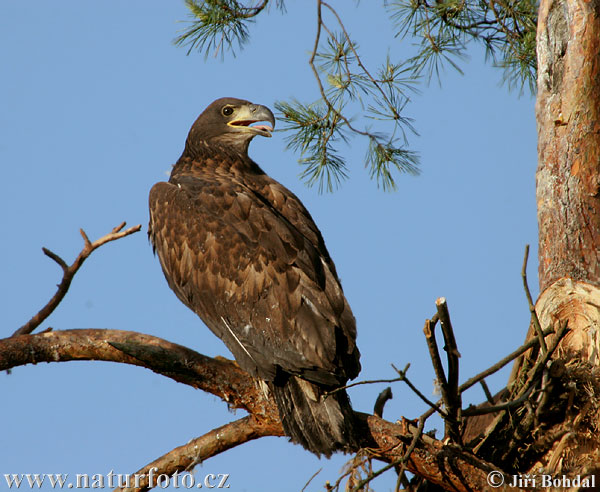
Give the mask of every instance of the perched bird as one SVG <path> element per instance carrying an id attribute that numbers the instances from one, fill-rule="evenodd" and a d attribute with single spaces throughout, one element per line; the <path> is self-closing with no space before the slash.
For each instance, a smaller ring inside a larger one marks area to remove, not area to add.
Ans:
<path id="1" fill-rule="evenodd" d="M 169 285 L 181 301 L 198 315 L 214 334 L 221 338 L 242 368 L 254 377 L 265 381 L 277 404 L 285 434 L 315 454 L 330 456 L 333 451 L 356 448 L 353 413 L 346 393 L 342 390 L 325 397 L 326 392 L 341 386 L 358 375 L 360 369 L 355 320 L 343 293 L 335 267 L 319 230 L 305 207 L 292 192 L 268 176 L 248 155 L 249 142 L 257 135 L 270 137 L 276 119 L 267 107 L 232 98 L 221 98 L 210 104 L 194 123 L 188 135 L 183 153 L 173 168 L 169 181 L 156 183 L 150 191 L 149 202 L 150 212 L 149 237 Z"/>

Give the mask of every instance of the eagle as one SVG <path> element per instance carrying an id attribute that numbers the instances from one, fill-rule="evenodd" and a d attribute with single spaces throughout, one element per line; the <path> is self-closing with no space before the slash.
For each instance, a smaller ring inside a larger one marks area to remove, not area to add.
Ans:
<path id="1" fill-rule="evenodd" d="M 221 98 L 210 104 L 199 116 L 189 131 L 182 155 L 173 167 L 169 181 L 155 184 L 149 194 L 150 220 L 148 234 L 169 286 L 183 303 L 198 315 L 210 330 L 224 342 L 242 368 L 259 381 L 263 381 L 276 402 L 285 435 L 315 454 L 329 456 L 335 451 L 349 451 L 357 448 L 356 426 L 348 396 L 341 387 L 360 372 L 359 351 L 356 345 L 356 323 L 322 236 L 310 214 L 295 194 L 266 174 L 248 155 L 249 144 L 255 136 L 271 137 L 276 118 L 268 107 L 235 98 Z"/>

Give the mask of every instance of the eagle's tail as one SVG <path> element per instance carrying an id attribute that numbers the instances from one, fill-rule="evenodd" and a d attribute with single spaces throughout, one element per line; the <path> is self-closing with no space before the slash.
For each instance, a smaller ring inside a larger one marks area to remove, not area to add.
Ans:
<path id="1" fill-rule="evenodd" d="M 341 390 L 325 396 L 321 388 L 310 382 L 295 376 L 290 376 L 283 385 L 272 383 L 270 385 L 279 410 L 280 416 L 285 433 L 292 441 L 300 444 L 306 449 L 314 453 L 318 456 L 322 454 L 329 458 L 334 451 L 350 451 L 357 448 L 354 416 L 349 399 L 345 391 Z"/>

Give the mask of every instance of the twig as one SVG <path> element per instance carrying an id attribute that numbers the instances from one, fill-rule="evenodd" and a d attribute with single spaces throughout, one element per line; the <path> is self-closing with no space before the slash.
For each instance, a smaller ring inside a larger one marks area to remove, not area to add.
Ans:
<path id="1" fill-rule="evenodd" d="M 336 11 L 328 4 L 322 0 L 317 0 L 317 31 L 315 36 L 315 40 L 309 61 L 309 65 L 317 82 L 320 94 L 328 109 L 328 115 L 333 114 L 335 118 L 340 120 L 353 132 L 359 135 L 376 139 L 376 135 L 368 131 L 356 128 L 352 123 L 352 121 L 342 114 L 341 111 L 335 108 L 327 95 L 319 74 L 314 62 L 317 55 L 322 29 L 328 30 L 323 21 L 322 16 L 322 7 L 325 6 L 331 11 L 337 19 L 351 48 L 355 55 L 359 65 L 374 85 L 382 94 L 384 99 L 390 108 L 397 117 L 397 112 L 393 104 L 389 103 L 387 95 L 380 87 L 363 65 L 360 58 L 356 52 L 347 32 Z M 328 136 L 325 139 L 325 143 L 330 139 L 333 134 L 334 125 L 333 124 Z"/>
<path id="2" fill-rule="evenodd" d="M 460 354 L 458 350 L 450 319 L 446 298 L 442 297 L 436 300 L 436 306 L 445 343 L 444 349 L 447 355 L 448 377 L 446 390 L 441 390 L 446 399 L 446 410 L 448 417 L 445 421 L 445 434 L 455 443 L 461 443 L 460 428 L 461 397 L 458 386 L 459 376 L 459 360 Z"/>
<path id="3" fill-rule="evenodd" d="M 532 348 L 539 345 L 539 340 L 537 337 L 532 339 L 487 369 L 469 379 L 459 386 L 459 391 L 462 393 L 485 378 L 501 369 L 513 360 Z M 543 331 L 544 337 L 554 333 L 554 328 L 549 328 Z M 428 417 L 434 413 L 431 409 L 423 414 L 424 416 Z"/>
<path id="4" fill-rule="evenodd" d="M 431 415 L 435 410 L 444 418 L 446 418 L 446 413 L 436 404 L 431 401 L 420 392 L 406 376 L 406 373 L 410 365 L 408 363 L 404 370 L 400 370 L 395 367 L 394 364 L 391 364 L 394 369 L 399 375 L 398 380 L 405 382 L 414 393 L 423 401 L 430 406 Z"/>
<path id="5" fill-rule="evenodd" d="M 546 354 L 540 356 L 533 368 L 529 371 L 527 380 L 516 396 L 515 400 L 527 401 L 527 399 L 522 399 L 523 395 L 528 395 L 535 386 L 539 377 L 540 373 L 544 370 L 546 363 L 550 358 L 558 346 L 561 340 L 568 331 L 568 321 L 566 321 L 559 326 L 556 336 Z M 494 419 L 486 431 L 485 435 L 473 450 L 476 455 L 493 433 L 495 429 L 506 415 L 507 409 L 501 411 Z M 532 339 L 539 343 L 537 338 Z"/>
<path id="6" fill-rule="evenodd" d="M 531 319 L 539 341 L 540 347 L 543 353 L 546 354 L 547 348 L 540 323 L 530 291 L 528 284 L 527 275 L 526 271 L 529 253 L 529 244 L 526 244 L 521 274 L 531 316 Z"/>
<path id="7" fill-rule="evenodd" d="M 437 381 L 441 389 L 443 403 L 448 407 L 448 385 L 445 373 L 443 368 L 435 335 L 435 324 L 432 320 L 427 319 L 423 330 L 425 335 L 426 340 Z"/>
<path id="8" fill-rule="evenodd" d="M 463 392 L 485 378 L 501 369 L 510 362 L 537 345 L 539 345 L 539 339 L 535 338 L 524 344 L 516 350 L 502 359 L 492 366 L 466 381 L 460 385 L 459 390 Z M 556 332 L 553 328 L 549 328 L 543 331 L 543 336 L 546 337 Z"/>
<path id="9" fill-rule="evenodd" d="M 391 364 L 392 368 L 399 374 L 399 377 L 390 379 L 366 380 L 360 381 L 336 388 L 324 394 L 329 395 L 356 386 L 370 384 L 403 382 L 424 402 L 431 407 L 431 412 L 428 416 L 432 415 L 436 410 L 443 418 L 446 414 L 439 406 L 432 402 L 420 392 L 406 376 L 406 373 L 411 364 L 407 364 L 404 370 L 400 370 L 393 364 Z"/>
<path id="10" fill-rule="evenodd" d="M 487 414 L 509 409 L 517 406 L 527 400 L 533 389 L 533 385 L 525 393 L 518 398 L 501 404 L 477 408 L 479 407 L 472 406 L 462 411 L 463 416 L 470 416 Z"/>
<path id="11" fill-rule="evenodd" d="M 544 369 L 546 364 L 564 336 L 568 331 L 568 320 L 566 320 L 560 324 L 555 337 L 546 353 L 542 355 L 534 366 L 529 372 L 528 378 L 525 384 L 519 393 L 519 396 L 527 391 L 529 387 L 535 384 L 540 374 Z"/>
<path id="12" fill-rule="evenodd" d="M 219 7 L 227 11 L 234 17 L 238 18 L 249 19 L 256 16 L 266 7 L 270 0 L 263 0 L 261 4 L 253 7 L 242 7 L 235 11 L 225 2 L 221 3 Z M 246 13 L 241 14 L 242 10 Z"/>
<path id="13" fill-rule="evenodd" d="M 315 472 L 309 479 L 300 492 L 304 492 L 311 482 L 322 470 L 322 468 L 321 468 Z"/>
<path id="14" fill-rule="evenodd" d="M 373 413 L 377 416 L 383 418 L 383 413 L 384 407 L 388 400 L 393 398 L 391 387 L 387 387 L 379 394 L 376 400 L 374 407 Z"/>
<path id="15" fill-rule="evenodd" d="M 479 381 L 488 402 L 493 405 L 495 403 L 493 397 L 485 380 L 486 379 L 483 379 Z"/>
<path id="16" fill-rule="evenodd" d="M 383 383 L 391 383 L 403 381 L 405 379 L 402 377 L 398 377 L 396 378 L 388 379 L 366 380 L 356 382 L 343 386 L 339 387 L 327 392 L 326 395 L 328 395 L 357 386 L 362 385 L 374 384 Z"/>
<path id="17" fill-rule="evenodd" d="M 363 480 L 355 487 L 353 488 L 353 492 L 359 492 L 363 490 L 363 487 L 382 474 L 390 469 L 402 464 L 399 474 L 401 474 L 404 470 L 404 465 L 411 455 L 415 448 L 418 441 L 422 434 L 426 418 L 420 417 L 418 427 L 408 448 L 404 455 L 401 458 L 390 463 L 379 470 L 371 474 Z"/>
<path id="18" fill-rule="evenodd" d="M 45 306 L 24 325 L 14 332 L 12 336 L 15 336 L 32 333 L 56 308 L 60 303 L 66 294 L 75 275 L 84 262 L 91 254 L 95 250 L 104 244 L 121 238 L 137 232 L 141 229 L 141 224 L 122 231 L 127 222 L 123 222 L 109 233 L 102 237 L 92 243 L 87 236 L 83 229 L 79 229 L 84 241 L 84 246 L 72 265 L 68 266 L 64 260 L 57 255 L 46 248 L 42 248 L 44 254 L 59 264 L 63 271 L 63 277 L 55 294 Z"/>

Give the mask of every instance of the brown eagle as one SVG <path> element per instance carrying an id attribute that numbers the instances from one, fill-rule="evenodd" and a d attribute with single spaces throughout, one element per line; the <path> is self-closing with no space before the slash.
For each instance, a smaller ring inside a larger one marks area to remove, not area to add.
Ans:
<path id="1" fill-rule="evenodd" d="M 221 98 L 210 104 L 194 123 L 188 135 L 183 153 L 173 168 L 169 181 L 154 184 L 149 197 L 150 217 L 149 236 L 169 285 L 181 301 L 198 315 L 214 334 L 221 338 L 242 368 L 255 377 L 264 380 L 276 400 L 284 430 L 291 439 L 316 454 L 330 456 L 333 451 L 356 447 L 353 414 L 346 392 L 339 391 L 325 397 L 326 392 L 341 386 L 358 374 L 360 369 L 355 320 L 343 293 L 336 271 L 321 234 L 307 210 L 292 192 L 268 176 L 248 155 L 249 142 L 257 135 L 270 137 L 275 121 L 273 114 L 267 107 L 232 98 Z"/>

